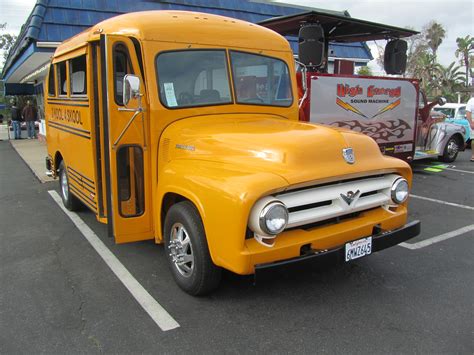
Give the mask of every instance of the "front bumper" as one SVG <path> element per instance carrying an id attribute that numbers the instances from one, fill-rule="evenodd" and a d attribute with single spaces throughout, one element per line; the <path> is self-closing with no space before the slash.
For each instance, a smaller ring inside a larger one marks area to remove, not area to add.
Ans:
<path id="1" fill-rule="evenodd" d="M 267 270 L 286 267 L 296 264 L 307 264 L 311 263 L 311 265 L 319 264 L 324 262 L 345 260 L 345 244 L 335 248 L 323 251 L 309 251 L 303 255 L 298 257 L 276 262 L 255 265 L 255 275 L 263 273 Z M 372 235 L 372 253 L 391 247 L 417 236 L 420 232 L 420 221 L 413 221 L 400 228 L 386 232 Z"/>

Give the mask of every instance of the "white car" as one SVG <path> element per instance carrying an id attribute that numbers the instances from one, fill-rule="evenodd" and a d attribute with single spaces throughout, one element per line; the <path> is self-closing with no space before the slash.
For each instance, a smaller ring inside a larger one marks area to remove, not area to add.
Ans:
<path id="1" fill-rule="evenodd" d="M 444 114 L 450 119 L 464 119 L 466 114 L 466 104 L 451 103 L 447 103 L 441 106 L 439 105 L 434 106 L 433 109 L 434 111 L 443 113 Z"/>

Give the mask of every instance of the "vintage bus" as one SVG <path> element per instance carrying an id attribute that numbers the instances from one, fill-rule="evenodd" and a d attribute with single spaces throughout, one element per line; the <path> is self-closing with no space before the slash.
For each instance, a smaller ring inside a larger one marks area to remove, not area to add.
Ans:
<path id="1" fill-rule="evenodd" d="M 59 178 L 60 192 L 65 206 L 72 211 L 84 204 L 104 223 L 118 244 L 149 239 L 164 244 L 171 271 L 178 285 L 189 294 L 198 295 L 208 293 L 217 287 L 222 269 L 245 275 L 308 259 L 320 260 L 330 255 L 349 261 L 397 244 L 418 235 L 420 226 L 418 221 L 407 223 L 407 202 L 412 176 L 410 167 L 403 161 L 382 155 L 373 139 L 363 135 L 298 121 L 298 103 L 294 61 L 289 43 L 277 33 L 254 24 L 215 15 L 174 11 L 123 14 L 100 23 L 61 44 L 53 56 L 46 84 L 45 107 L 47 124 L 48 168 L 52 176 Z"/>

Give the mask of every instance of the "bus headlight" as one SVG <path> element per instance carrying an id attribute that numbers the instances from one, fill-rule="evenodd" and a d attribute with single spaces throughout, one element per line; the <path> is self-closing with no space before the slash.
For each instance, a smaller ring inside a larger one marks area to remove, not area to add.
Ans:
<path id="1" fill-rule="evenodd" d="M 262 209 L 259 220 L 259 224 L 261 229 L 267 234 L 274 235 L 281 233 L 285 229 L 288 222 L 288 210 L 282 202 L 278 201 L 275 201 L 270 203 Z"/>
<path id="2" fill-rule="evenodd" d="M 406 201 L 408 197 L 409 193 L 409 186 L 407 180 L 403 178 L 398 178 L 400 179 L 395 180 L 391 188 L 391 198 L 394 203 L 399 204 L 400 204 Z"/>
<path id="3" fill-rule="evenodd" d="M 252 209 L 249 220 L 249 228 L 258 235 L 264 235 L 273 236 L 282 232 L 287 226 L 289 216 L 287 208 L 281 201 L 269 196 L 262 199 L 257 202 Z"/>

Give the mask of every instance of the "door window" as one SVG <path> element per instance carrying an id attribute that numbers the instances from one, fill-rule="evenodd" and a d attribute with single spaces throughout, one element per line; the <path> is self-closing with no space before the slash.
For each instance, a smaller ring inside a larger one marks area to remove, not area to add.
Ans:
<path id="1" fill-rule="evenodd" d="M 145 206 L 144 203 L 144 171 L 143 152 L 141 147 L 133 145 L 133 146 L 128 145 L 119 147 L 117 154 L 117 176 L 119 212 L 122 217 L 131 217 L 138 216 L 144 213 Z"/>
<path id="2" fill-rule="evenodd" d="M 115 102 L 122 107 L 123 103 L 123 79 L 126 74 L 132 74 L 133 72 L 131 65 L 129 54 L 127 48 L 122 44 L 117 44 L 114 48 L 113 62 L 114 68 L 114 92 Z"/>

